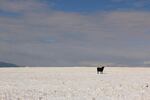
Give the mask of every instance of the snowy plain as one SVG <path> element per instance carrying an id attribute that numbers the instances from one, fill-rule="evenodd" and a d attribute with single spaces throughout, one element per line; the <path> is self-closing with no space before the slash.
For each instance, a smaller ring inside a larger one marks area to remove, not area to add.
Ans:
<path id="1" fill-rule="evenodd" d="M 97 74 L 96 71 L 96 67 L 35 67 L 37 68 L 31 67 L 27 67 L 29 68 L 0 68 L 0 100 L 150 100 L 150 68 L 141 68 L 143 67 L 138 68 L 124 67 L 106 67 L 104 70 L 104 74 Z"/>

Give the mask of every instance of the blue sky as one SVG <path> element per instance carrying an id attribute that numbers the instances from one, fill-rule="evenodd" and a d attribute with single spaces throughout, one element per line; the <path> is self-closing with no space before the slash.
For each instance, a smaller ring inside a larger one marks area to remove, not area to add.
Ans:
<path id="1" fill-rule="evenodd" d="M 104 64 L 112 66 L 149 66 L 150 62 L 150 53 L 149 55 L 150 48 L 149 43 L 150 45 L 150 28 L 150 12 L 149 14 L 150 8 L 149 7 L 150 1 L 146 0 L 0 0 L 0 5 L 0 61 L 4 61 L 13 63 L 21 65 L 34 66 L 95 66 L 98 64 Z"/>
<path id="2" fill-rule="evenodd" d="M 52 1 L 54 3 L 53 8 L 59 10 L 73 12 L 86 12 L 86 13 L 98 11 L 105 11 L 122 10 L 130 10 L 128 9 L 137 10 L 148 10 L 150 8 L 149 6 L 150 2 L 147 0 L 46 0 L 51 4 Z"/>

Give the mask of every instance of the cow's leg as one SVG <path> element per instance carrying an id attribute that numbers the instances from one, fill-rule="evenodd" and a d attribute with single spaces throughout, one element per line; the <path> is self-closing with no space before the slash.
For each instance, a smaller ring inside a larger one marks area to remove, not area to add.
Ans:
<path id="1" fill-rule="evenodd" d="M 99 74 L 99 71 L 97 71 L 97 74 Z"/>

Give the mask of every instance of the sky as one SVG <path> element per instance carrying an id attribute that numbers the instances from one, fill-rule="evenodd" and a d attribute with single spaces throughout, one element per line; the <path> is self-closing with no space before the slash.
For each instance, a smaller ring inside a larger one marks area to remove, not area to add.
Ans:
<path id="1" fill-rule="evenodd" d="M 150 66 L 150 5 L 150 0 L 0 0 L 0 61 L 18 64 L 18 65 L 33 66 L 95 66 L 98 64 L 102 64 L 112 66 Z"/>

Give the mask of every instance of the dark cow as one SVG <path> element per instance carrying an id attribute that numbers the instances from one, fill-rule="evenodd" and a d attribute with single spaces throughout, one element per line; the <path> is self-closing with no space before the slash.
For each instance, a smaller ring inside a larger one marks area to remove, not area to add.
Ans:
<path id="1" fill-rule="evenodd" d="M 97 73 L 98 75 L 100 71 L 100 74 L 103 74 L 104 66 L 100 67 L 97 67 Z"/>

